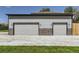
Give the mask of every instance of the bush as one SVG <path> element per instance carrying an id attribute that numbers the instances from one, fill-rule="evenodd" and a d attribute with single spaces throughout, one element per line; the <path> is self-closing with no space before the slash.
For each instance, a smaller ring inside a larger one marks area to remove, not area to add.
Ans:
<path id="1" fill-rule="evenodd" d="M 0 24 L 0 30 L 8 30 L 8 25 L 6 24 Z"/>

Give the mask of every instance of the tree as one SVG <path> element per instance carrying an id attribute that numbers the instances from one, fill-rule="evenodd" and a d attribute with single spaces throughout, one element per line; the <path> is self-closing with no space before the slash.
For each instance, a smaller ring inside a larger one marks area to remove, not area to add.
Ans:
<path id="1" fill-rule="evenodd" d="M 39 11 L 41 12 L 50 12 L 50 9 L 48 8 L 41 8 L 43 9 Z"/>
<path id="2" fill-rule="evenodd" d="M 79 11 L 75 8 L 70 6 L 64 9 L 65 14 L 66 13 L 73 13 L 74 15 L 74 19 L 73 17 L 74 21 L 73 19 L 74 22 L 79 22 Z"/>
<path id="3" fill-rule="evenodd" d="M 1 23 L 0 26 L 0 30 L 8 30 L 8 24 Z"/>
<path id="4" fill-rule="evenodd" d="M 64 9 L 65 14 L 66 13 L 74 13 L 78 10 L 77 9 L 71 6 L 70 6 Z"/>
<path id="5" fill-rule="evenodd" d="M 79 22 L 79 11 L 77 11 L 76 14 L 76 22 Z"/>

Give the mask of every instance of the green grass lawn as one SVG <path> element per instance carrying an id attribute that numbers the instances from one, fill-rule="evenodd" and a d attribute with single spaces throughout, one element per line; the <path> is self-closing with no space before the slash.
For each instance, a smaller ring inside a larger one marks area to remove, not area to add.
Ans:
<path id="1" fill-rule="evenodd" d="M 8 32 L 8 30 L 0 30 L 0 32 Z"/>
<path id="2" fill-rule="evenodd" d="M 76 53 L 77 52 L 78 54 L 79 50 L 79 47 L 75 47 L 63 46 L 0 46 L 0 52 L 3 53 L 66 53 L 64 52 L 68 53 L 72 53 L 75 52 Z"/>

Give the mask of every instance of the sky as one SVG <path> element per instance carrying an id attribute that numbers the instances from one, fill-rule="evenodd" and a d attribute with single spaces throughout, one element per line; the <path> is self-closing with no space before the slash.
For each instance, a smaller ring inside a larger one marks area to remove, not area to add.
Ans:
<path id="1" fill-rule="evenodd" d="M 50 8 L 51 12 L 64 12 L 64 9 L 68 6 L 0 6 L 0 23 L 7 23 L 8 21 L 8 16 L 5 14 L 29 14 L 34 12 L 38 12 L 43 8 Z M 79 9 L 79 7 L 77 6 L 74 7 L 77 9 Z"/>

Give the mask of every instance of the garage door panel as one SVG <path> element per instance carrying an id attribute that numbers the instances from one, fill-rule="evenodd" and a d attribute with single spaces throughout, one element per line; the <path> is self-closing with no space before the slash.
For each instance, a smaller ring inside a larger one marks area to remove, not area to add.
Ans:
<path id="1" fill-rule="evenodd" d="M 67 24 L 54 24 L 53 27 L 53 35 L 66 35 L 67 33 Z"/>
<path id="2" fill-rule="evenodd" d="M 15 35 L 38 35 L 38 24 L 15 24 L 14 28 L 15 26 L 15 30 L 13 31 L 15 31 Z"/>

